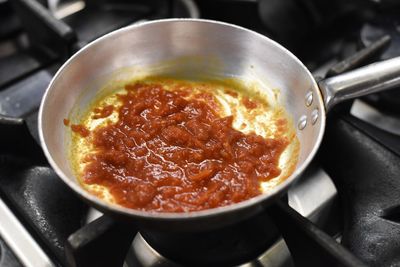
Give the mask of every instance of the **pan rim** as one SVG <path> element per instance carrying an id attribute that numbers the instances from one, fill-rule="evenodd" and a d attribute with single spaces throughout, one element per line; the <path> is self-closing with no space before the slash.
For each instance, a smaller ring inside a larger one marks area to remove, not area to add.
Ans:
<path id="1" fill-rule="evenodd" d="M 40 144 L 49 163 L 56 173 L 74 192 L 97 208 L 104 211 L 111 211 L 118 214 L 130 217 L 139 217 L 143 219 L 153 219 L 170 221 L 183 220 L 198 219 L 217 216 L 235 211 L 247 209 L 258 204 L 265 204 L 287 190 L 292 183 L 300 177 L 303 172 L 310 164 L 320 146 L 325 131 L 326 117 L 326 113 L 322 95 L 315 80 L 310 72 L 307 68 L 297 57 L 284 47 L 275 41 L 261 34 L 246 28 L 232 24 L 214 20 L 186 18 L 175 18 L 171 19 L 163 19 L 137 23 L 111 32 L 87 44 L 67 60 L 56 73 L 46 89 L 41 102 L 38 117 L 38 127 Z M 279 184 L 267 192 L 241 202 L 217 208 L 195 211 L 178 213 L 143 211 L 127 208 L 114 204 L 109 203 L 89 193 L 77 182 L 71 179 L 59 168 L 57 163 L 53 159 L 48 149 L 44 135 L 43 128 L 43 120 L 44 108 L 48 100 L 48 96 L 55 84 L 66 68 L 83 53 L 92 46 L 104 40 L 142 26 L 168 22 L 191 22 L 216 24 L 233 28 L 255 35 L 276 46 L 287 54 L 304 69 L 305 75 L 309 75 L 312 82 L 312 87 L 316 89 L 317 94 L 316 98 L 320 112 L 320 127 L 317 139 L 311 151 L 301 165 L 296 168 L 292 174 Z"/>

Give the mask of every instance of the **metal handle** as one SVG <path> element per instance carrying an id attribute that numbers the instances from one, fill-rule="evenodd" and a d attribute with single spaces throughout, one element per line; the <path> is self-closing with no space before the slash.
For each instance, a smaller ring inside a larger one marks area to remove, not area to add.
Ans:
<path id="1" fill-rule="evenodd" d="M 372 93 L 379 92 L 384 90 L 393 88 L 400 85 L 400 57 L 395 58 L 376 63 L 371 64 L 361 68 L 336 76 L 322 80 L 318 84 L 323 95 L 326 109 L 328 111 L 335 105 L 345 100 L 352 99 Z"/>

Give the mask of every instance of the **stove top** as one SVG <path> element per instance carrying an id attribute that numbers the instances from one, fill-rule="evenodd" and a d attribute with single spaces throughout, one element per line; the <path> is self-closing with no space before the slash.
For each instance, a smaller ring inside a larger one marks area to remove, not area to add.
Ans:
<path id="1" fill-rule="evenodd" d="M 337 106 L 328 118 L 326 134 L 319 152 L 309 168 L 284 197 L 261 213 L 236 225 L 205 233 L 170 234 L 145 230 L 103 215 L 83 202 L 65 186 L 49 166 L 38 143 L 37 124 L 37 111 L 42 95 L 55 72 L 68 57 L 89 42 L 112 30 L 141 21 L 173 17 L 199 17 L 224 21 L 250 28 L 274 39 L 286 46 L 305 63 L 317 79 L 338 74 L 372 62 L 400 55 L 398 16 L 400 8 L 396 1 L 336 0 L 324 5 L 315 0 L 252 0 L 199 0 L 103 1 L 51 0 L 2 0 L 0 7 L 0 267 L 19 266 L 269 266 L 400 266 L 400 177 L 400 136 L 399 89 L 372 95 Z"/>

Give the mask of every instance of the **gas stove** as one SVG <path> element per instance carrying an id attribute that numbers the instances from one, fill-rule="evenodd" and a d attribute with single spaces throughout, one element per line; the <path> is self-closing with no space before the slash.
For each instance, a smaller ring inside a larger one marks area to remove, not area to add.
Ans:
<path id="1" fill-rule="evenodd" d="M 312 164 L 285 196 L 263 212 L 237 224 L 208 232 L 172 234 L 145 230 L 102 214 L 86 204 L 64 185 L 47 163 L 39 144 L 37 130 L 37 112 L 42 95 L 56 71 L 67 58 L 89 42 L 113 30 L 142 21 L 174 17 L 206 18 L 229 22 L 252 29 L 280 42 L 298 56 L 313 73 L 317 79 L 335 75 L 372 62 L 400 55 L 399 5 L 396 1 L 338 0 L 323 4 L 315 0 L 252 0 L 189 0 L 113 1 L 1 0 L 0 6 L 0 267 L 17 266 L 223 266 L 263 266 L 267 267 L 304 266 L 400 266 L 400 108 L 400 95 L 398 89 L 361 98 L 338 106 L 328 117 L 326 133 L 321 148 Z"/>

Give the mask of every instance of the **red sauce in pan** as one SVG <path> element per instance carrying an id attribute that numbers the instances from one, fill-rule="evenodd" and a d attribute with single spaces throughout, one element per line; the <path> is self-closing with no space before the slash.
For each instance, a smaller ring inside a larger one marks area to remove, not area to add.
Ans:
<path id="1" fill-rule="evenodd" d="M 105 116 L 115 109 L 118 113 L 118 121 L 93 130 L 90 137 L 95 152 L 87 157 L 83 177 L 84 182 L 88 184 L 98 184 L 106 186 L 119 204 L 129 208 L 148 211 L 175 212 L 193 211 L 213 208 L 243 201 L 260 194 L 260 182 L 268 180 L 279 175 L 281 171 L 278 166 L 279 157 L 288 144 L 285 138 L 267 139 L 255 134 L 245 134 L 232 127 L 232 117 L 222 117 L 214 111 L 211 94 L 203 93 L 189 100 L 185 99 L 186 91 L 168 91 L 160 84 L 137 83 L 126 87 L 128 94 L 118 96 L 123 105 L 116 107 L 104 108 L 94 112 Z M 86 128 L 78 128 L 72 124 L 72 130 L 84 136 L 88 133 Z M 250 109 L 255 103 L 246 101 Z"/>
<path id="2" fill-rule="evenodd" d="M 89 136 L 90 132 L 85 126 L 81 125 L 78 125 L 75 124 L 71 125 L 71 130 L 76 133 L 77 133 L 83 137 L 85 137 Z"/>
<path id="3" fill-rule="evenodd" d="M 95 114 L 91 117 L 94 119 L 105 118 L 111 115 L 113 111 L 114 107 L 111 105 L 106 106 L 101 108 L 95 108 L 94 111 Z"/>
<path id="4" fill-rule="evenodd" d="M 230 90 L 226 90 L 225 93 L 235 98 L 238 97 L 238 93 Z"/>
<path id="5" fill-rule="evenodd" d="M 251 100 L 247 97 L 244 97 L 242 101 L 243 105 L 248 109 L 253 109 L 257 107 L 257 103 Z"/>

